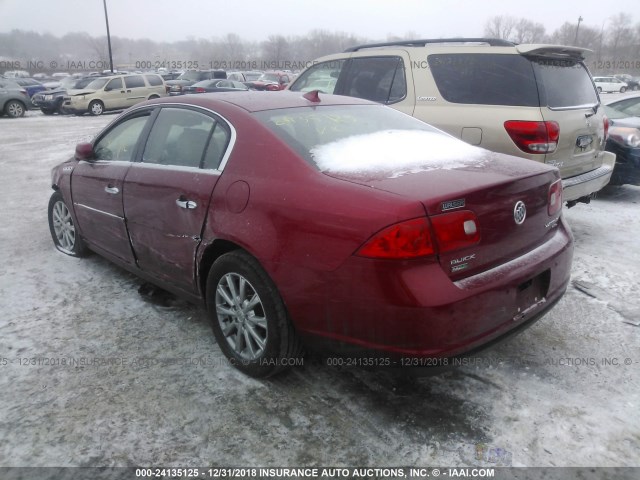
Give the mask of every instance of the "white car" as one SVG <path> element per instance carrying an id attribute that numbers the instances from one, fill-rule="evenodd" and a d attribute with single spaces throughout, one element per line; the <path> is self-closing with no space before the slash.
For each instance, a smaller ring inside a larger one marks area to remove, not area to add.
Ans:
<path id="1" fill-rule="evenodd" d="M 618 92 L 623 93 L 627 90 L 628 86 L 626 83 L 615 77 L 611 76 L 605 77 L 593 77 L 594 83 L 599 93 L 608 92 Z"/>

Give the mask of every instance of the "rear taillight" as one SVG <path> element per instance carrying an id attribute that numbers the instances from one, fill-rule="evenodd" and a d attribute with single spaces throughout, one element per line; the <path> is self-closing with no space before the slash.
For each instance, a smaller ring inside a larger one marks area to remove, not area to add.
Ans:
<path id="1" fill-rule="evenodd" d="M 355 255 L 372 258 L 393 259 L 405 259 L 433 255 L 435 252 L 431 237 L 429 224 L 427 218 L 419 218 L 399 223 L 386 228 L 377 233 L 362 246 Z"/>
<path id="2" fill-rule="evenodd" d="M 418 218 L 395 224 L 380 231 L 370 239 L 357 251 L 356 255 L 370 258 L 393 259 L 405 259 L 429 256 L 469 247 L 480 242 L 480 232 L 476 215 L 470 211 L 457 211 L 431 217 L 431 223 L 435 237 L 435 243 L 432 237 L 431 227 L 427 218 Z"/>
<path id="3" fill-rule="evenodd" d="M 562 184 L 561 180 L 558 180 L 553 183 L 550 186 L 548 194 L 548 215 L 552 216 L 559 212 L 562 207 Z"/>
<path id="4" fill-rule="evenodd" d="M 443 214 L 431 217 L 431 221 L 436 235 L 439 254 L 472 246 L 480 242 L 480 230 L 478 224 L 476 215 L 472 212 L 467 210 L 462 210 Z"/>
<path id="5" fill-rule="evenodd" d="M 552 121 L 527 121 L 511 120 L 504 123 L 505 129 L 518 148 L 527 153 L 540 154 L 550 153 L 555 151 L 559 137 L 559 123 Z"/>
<path id="6" fill-rule="evenodd" d="M 206 89 L 202 87 L 196 87 L 195 92 L 198 93 L 206 93 Z"/>
<path id="7" fill-rule="evenodd" d="M 609 121 L 607 116 L 605 114 L 603 117 L 603 121 L 604 133 L 603 142 L 607 142 L 606 141 L 608 137 L 609 127 Z"/>

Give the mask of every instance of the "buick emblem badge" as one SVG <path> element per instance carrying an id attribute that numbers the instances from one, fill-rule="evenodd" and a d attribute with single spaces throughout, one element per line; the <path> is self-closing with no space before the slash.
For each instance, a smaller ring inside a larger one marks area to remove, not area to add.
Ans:
<path id="1" fill-rule="evenodd" d="M 516 224 L 520 225 L 525 221 L 526 215 L 526 208 L 525 204 L 521 201 L 519 201 L 515 204 L 514 211 L 514 219 Z"/>

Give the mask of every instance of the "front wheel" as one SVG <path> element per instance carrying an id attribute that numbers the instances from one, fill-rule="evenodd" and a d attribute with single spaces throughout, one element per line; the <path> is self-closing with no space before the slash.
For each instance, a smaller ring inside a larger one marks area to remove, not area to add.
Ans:
<path id="1" fill-rule="evenodd" d="M 89 111 L 92 115 L 97 116 L 101 115 L 104 111 L 104 106 L 101 101 L 95 100 L 89 104 Z"/>
<path id="2" fill-rule="evenodd" d="M 16 118 L 24 116 L 26 110 L 25 105 L 18 101 L 13 100 L 8 102 L 5 106 L 5 114 L 12 118 Z"/>
<path id="3" fill-rule="evenodd" d="M 212 323 L 212 328 L 218 344 L 230 363 L 244 373 L 253 377 L 262 378 L 270 376 L 296 363 L 301 357 L 302 349 L 288 315 L 283 301 L 275 285 L 255 258 L 242 251 L 236 251 L 225 254 L 216 260 L 210 270 L 207 281 L 206 295 L 208 310 Z"/>
<path id="4" fill-rule="evenodd" d="M 60 251 L 70 256 L 81 257 L 87 254 L 88 250 L 84 242 L 78 234 L 71 214 L 60 192 L 56 191 L 52 195 L 49 202 L 48 211 L 48 218 L 50 230 L 55 247 Z"/>
<path id="5" fill-rule="evenodd" d="M 602 93 L 602 88 L 601 87 L 597 87 L 597 89 L 598 93 Z"/>

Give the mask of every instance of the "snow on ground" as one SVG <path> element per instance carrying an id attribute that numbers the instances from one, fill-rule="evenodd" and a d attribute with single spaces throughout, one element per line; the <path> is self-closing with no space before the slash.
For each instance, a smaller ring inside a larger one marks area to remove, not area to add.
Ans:
<path id="1" fill-rule="evenodd" d="M 114 117 L 45 117 L 32 111 L 25 119 L 0 118 L 0 162 L 5 203 L 0 212 L 0 439 L 0 466 L 190 466 L 223 465 L 246 466 L 354 465 L 489 466 L 640 466 L 640 327 L 624 322 L 638 310 L 640 188 L 627 186 L 608 189 L 589 205 L 579 205 L 565 213 L 577 238 L 573 277 L 598 287 L 610 296 L 593 298 L 572 286 L 554 310 L 521 335 L 468 361 L 472 364 L 431 377 L 407 378 L 395 372 L 369 371 L 311 363 L 268 381 L 253 381 L 226 364 L 200 308 L 176 300 L 165 307 L 148 303 L 136 292 L 142 281 L 96 255 L 78 261 L 53 249 L 45 212 L 50 191 L 50 168 L 72 154 L 75 143 L 88 139 Z"/>

